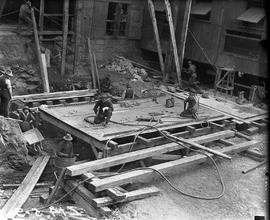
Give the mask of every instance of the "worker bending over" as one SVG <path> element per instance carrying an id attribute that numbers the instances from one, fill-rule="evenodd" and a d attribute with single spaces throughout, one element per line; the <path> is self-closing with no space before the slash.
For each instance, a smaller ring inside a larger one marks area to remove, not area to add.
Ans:
<path id="1" fill-rule="evenodd" d="M 109 94 L 104 93 L 102 94 L 101 94 L 100 98 L 96 103 L 93 109 L 96 115 L 94 119 L 94 123 L 97 124 L 103 123 L 104 126 L 106 126 L 110 120 L 111 116 L 114 109 L 113 110 L 113 105 L 109 97 Z"/>
<path id="2" fill-rule="evenodd" d="M 194 89 L 190 89 L 189 95 L 187 99 L 184 100 L 184 110 L 185 111 L 181 112 L 180 116 L 185 117 L 191 117 L 197 120 L 198 118 L 197 114 L 199 107 L 199 99 L 196 94 L 196 91 Z"/>
<path id="3" fill-rule="evenodd" d="M 3 70 L 0 70 L 0 71 L 2 74 L 0 77 L 0 115 L 4 116 L 5 117 L 9 117 L 9 103 L 12 97 L 12 90 L 11 81 L 10 79 L 13 75 L 12 70 L 8 68 L 3 67 Z"/>

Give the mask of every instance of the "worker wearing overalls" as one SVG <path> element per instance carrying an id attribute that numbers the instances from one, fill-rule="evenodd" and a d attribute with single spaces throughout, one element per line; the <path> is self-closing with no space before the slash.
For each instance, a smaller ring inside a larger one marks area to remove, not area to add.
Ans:
<path id="1" fill-rule="evenodd" d="M 12 97 L 12 88 L 10 79 L 13 75 L 11 69 L 2 68 L 4 69 L 0 71 L 2 74 L 0 77 L 0 115 L 1 115 L 5 117 L 9 117 L 9 103 Z"/>
<path id="2" fill-rule="evenodd" d="M 189 93 L 189 94 L 188 98 L 184 100 L 184 110 L 180 115 L 180 116 L 185 117 L 191 117 L 197 120 L 198 118 L 197 114 L 198 114 L 199 103 L 199 99 L 196 94 L 196 91 L 193 89 L 191 89 Z"/>

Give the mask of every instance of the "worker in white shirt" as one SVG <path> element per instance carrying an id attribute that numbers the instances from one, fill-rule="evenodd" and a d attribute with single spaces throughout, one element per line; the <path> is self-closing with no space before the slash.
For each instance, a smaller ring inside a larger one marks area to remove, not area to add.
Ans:
<path id="1" fill-rule="evenodd" d="M 2 71 L 1 69 L 0 71 L 2 74 L 0 77 L 0 115 L 4 116 L 5 117 L 9 117 L 9 103 L 12 97 L 12 90 L 11 81 L 10 79 L 13 75 L 12 70 L 9 68 L 2 67 Z"/>

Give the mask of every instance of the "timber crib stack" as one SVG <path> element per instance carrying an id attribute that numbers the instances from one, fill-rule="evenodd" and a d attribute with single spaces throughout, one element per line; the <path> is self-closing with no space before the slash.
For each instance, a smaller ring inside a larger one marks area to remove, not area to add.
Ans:
<path id="1" fill-rule="evenodd" d="M 63 172 L 64 178 L 58 178 L 59 183 L 63 179 L 62 186 L 65 191 L 68 192 L 74 201 L 83 208 L 92 216 L 107 215 L 112 213 L 111 206 L 116 204 L 123 203 L 156 195 L 160 192 L 156 186 L 149 186 L 129 191 L 126 186 L 134 187 L 133 183 L 140 181 L 152 175 L 158 171 L 164 173 L 174 168 L 179 168 L 204 162 L 209 159 L 206 155 L 194 153 L 190 155 L 187 151 L 184 158 L 179 150 L 184 149 L 183 144 L 178 144 L 173 141 L 168 143 L 155 146 L 150 144 L 148 147 L 138 150 L 88 162 L 80 163 L 67 167 Z M 233 130 L 221 130 L 197 137 L 189 138 L 182 138 L 186 146 L 196 149 L 199 147 L 209 148 L 206 146 L 215 146 L 208 149 L 212 151 L 207 153 L 211 156 L 229 158 L 228 154 L 233 154 L 245 151 L 259 143 L 251 138 Z M 124 171 L 118 173 L 119 169 L 123 164 L 132 163 L 132 167 L 139 164 L 134 162 L 142 161 L 150 158 L 153 163 L 148 167 L 145 166 L 129 169 L 125 165 Z M 230 138 L 238 138 L 237 144 L 233 143 Z M 55 187 L 62 184 L 56 183 Z M 50 194 L 51 199 L 53 193 Z"/>

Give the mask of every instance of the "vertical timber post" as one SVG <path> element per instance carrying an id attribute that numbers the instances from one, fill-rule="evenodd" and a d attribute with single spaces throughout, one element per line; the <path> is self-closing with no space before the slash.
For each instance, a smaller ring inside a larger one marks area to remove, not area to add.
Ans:
<path id="1" fill-rule="evenodd" d="M 67 40 L 68 34 L 68 30 L 69 12 L 69 0 L 64 0 L 63 11 L 64 12 L 63 19 L 63 35 L 62 52 L 61 69 L 61 75 L 62 77 L 65 73 L 65 67 L 66 61 L 65 63 L 66 55 Z"/>
<path id="2" fill-rule="evenodd" d="M 77 74 L 78 70 L 79 60 L 80 60 L 79 51 L 79 47 L 81 40 L 81 32 L 82 14 L 82 10 L 83 4 L 82 0 L 76 0 L 75 15 L 75 42 L 74 55 L 73 70 L 73 74 Z"/>
<path id="3" fill-rule="evenodd" d="M 180 46 L 179 45 L 180 57 L 179 56 L 180 64 L 180 68 L 182 68 L 184 58 L 185 48 L 186 41 L 188 28 L 189 21 L 190 15 L 191 10 L 192 0 L 186 0 L 186 5 L 183 20 L 183 25 L 181 33 Z"/>
<path id="4" fill-rule="evenodd" d="M 45 3 L 44 1 L 46 0 L 40 0 L 40 4 L 39 17 L 39 28 L 40 32 L 43 32 L 44 28 L 44 9 Z M 42 37 L 43 38 L 41 34 L 39 37 L 41 41 Z"/>
<path id="5" fill-rule="evenodd" d="M 41 75 L 42 80 L 43 84 L 43 89 L 45 93 L 49 92 L 48 87 L 47 89 L 47 84 L 44 73 L 43 64 L 41 55 L 41 51 L 40 46 L 38 34 L 36 21 L 34 11 L 34 10 L 31 6 L 31 16 L 33 24 L 34 37 L 37 51 L 37 56 L 39 64 Z"/>
<path id="6" fill-rule="evenodd" d="M 0 18 L 4 10 L 5 5 L 7 0 L 1 0 L 2 3 L 0 3 Z"/>
<path id="7" fill-rule="evenodd" d="M 173 50 L 174 57 L 176 69 L 177 77 L 179 86 L 181 87 L 182 86 L 181 75 L 181 71 L 179 62 L 179 58 L 177 50 L 175 35 L 174 25 L 173 24 L 171 8 L 169 0 L 164 0 L 166 11 L 167 16 L 169 24 L 170 33 L 171 39 Z"/>
<path id="8" fill-rule="evenodd" d="M 160 43 L 160 39 L 157 25 L 157 21 L 156 19 L 154 5 L 152 1 L 153 0 L 148 0 L 148 6 L 152 23 L 155 37 L 156 45 L 157 45 L 157 49 L 160 65 L 161 71 L 163 76 L 163 80 L 164 82 L 166 78 L 165 71 L 164 60 L 163 60 L 161 44 Z"/>

